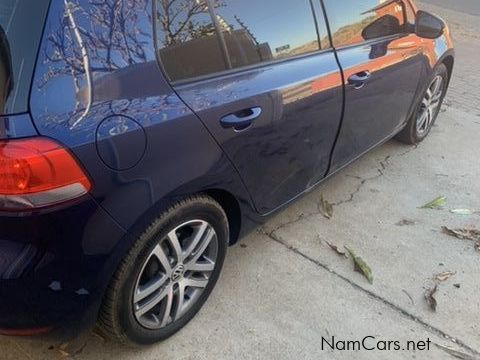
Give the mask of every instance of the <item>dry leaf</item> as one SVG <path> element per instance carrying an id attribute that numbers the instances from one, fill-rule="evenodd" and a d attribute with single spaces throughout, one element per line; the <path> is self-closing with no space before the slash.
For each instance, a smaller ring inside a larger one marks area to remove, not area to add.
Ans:
<path id="1" fill-rule="evenodd" d="M 437 306 L 437 302 L 434 296 L 438 289 L 438 285 L 434 285 L 436 286 L 432 289 L 428 289 L 425 294 L 425 298 L 427 303 L 433 311 L 436 311 Z"/>
<path id="2" fill-rule="evenodd" d="M 332 244 L 327 241 L 324 242 L 334 251 L 338 254 L 338 255 L 343 256 L 346 258 L 348 258 L 348 256 L 346 252 L 342 250 L 337 246 Z"/>
<path id="3" fill-rule="evenodd" d="M 435 280 L 442 282 L 447 280 L 452 276 L 456 274 L 455 272 L 447 271 L 440 273 L 435 276 Z"/>
<path id="4" fill-rule="evenodd" d="M 324 217 L 328 219 L 331 219 L 333 215 L 333 206 L 328 201 L 324 199 L 323 195 L 322 193 L 320 200 L 319 209 Z"/>
<path id="5" fill-rule="evenodd" d="M 471 215 L 475 214 L 475 211 L 468 209 L 454 209 L 449 211 L 452 213 L 458 215 L 465 215 L 463 216 Z"/>
<path id="6" fill-rule="evenodd" d="M 413 306 L 415 306 L 415 301 L 414 301 L 412 296 L 405 290 L 403 289 L 402 291 L 405 293 L 410 300 Z"/>
<path id="7" fill-rule="evenodd" d="M 57 349 L 58 351 L 61 355 L 61 356 L 65 357 L 69 357 L 70 355 L 69 353 L 61 349 Z"/>
<path id="8" fill-rule="evenodd" d="M 448 346 L 444 346 L 436 343 L 434 343 L 438 348 L 444 351 L 454 357 L 458 359 L 467 360 L 474 360 L 476 359 L 472 356 L 466 353 L 464 353 L 454 349 L 454 348 Z"/>
<path id="9" fill-rule="evenodd" d="M 439 209 L 443 207 L 446 203 L 446 197 L 442 196 L 440 196 L 435 199 L 429 202 L 421 207 L 423 209 Z"/>
<path id="10" fill-rule="evenodd" d="M 458 239 L 475 241 L 476 242 L 480 242 L 480 230 L 474 229 L 451 229 L 443 225 L 442 229 L 445 234 L 458 238 Z"/>
<path id="11" fill-rule="evenodd" d="M 372 285 L 373 283 L 373 274 L 371 269 L 365 261 L 360 257 L 355 255 L 355 253 L 350 249 L 346 247 L 345 247 L 351 256 L 354 262 L 354 270 L 358 272 L 363 274 Z"/>

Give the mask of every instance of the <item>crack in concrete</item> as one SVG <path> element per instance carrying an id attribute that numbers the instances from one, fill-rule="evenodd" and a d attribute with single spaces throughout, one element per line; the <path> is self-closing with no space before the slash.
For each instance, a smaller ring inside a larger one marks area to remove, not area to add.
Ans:
<path id="1" fill-rule="evenodd" d="M 347 283 L 357 290 L 361 291 L 376 300 L 381 302 L 403 316 L 419 324 L 433 333 L 443 338 L 450 340 L 460 347 L 474 355 L 480 359 L 480 352 L 462 341 L 450 335 L 438 328 L 430 324 L 399 306 L 393 303 L 372 291 L 362 287 L 345 276 L 338 273 L 325 264 L 317 260 L 310 257 L 302 252 L 298 249 L 290 245 L 283 240 L 276 234 L 278 231 L 310 217 L 322 214 L 321 208 L 321 202 L 317 202 L 317 211 L 306 214 L 302 213 L 296 219 L 283 223 L 269 231 L 263 227 L 257 231 L 266 236 L 273 241 L 275 241 L 306 260 L 331 273 Z M 367 178 L 356 176 L 346 175 L 361 180 L 353 192 L 345 199 L 332 204 L 334 207 L 353 202 L 356 196 L 368 182 L 373 181 L 383 176 L 388 168 L 391 164 L 392 155 L 387 155 L 380 162 L 376 170 L 377 174 Z M 413 146 L 400 154 L 394 156 L 395 158 L 402 157 L 406 155 L 417 148 L 417 146 Z"/>
<path id="2" fill-rule="evenodd" d="M 266 236 L 273 241 L 283 246 L 288 250 L 319 267 L 329 272 L 347 283 L 355 289 L 364 293 L 375 300 L 379 301 L 404 317 L 417 323 L 436 335 L 448 340 L 465 350 L 474 355 L 476 359 L 480 359 L 480 351 L 479 351 L 468 345 L 463 341 L 430 324 L 399 306 L 368 289 L 364 288 L 353 281 L 337 272 L 325 264 L 305 254 L 297 248 L 290 245 L 275 234 L 275 230 L 271 232 L 268 232 L 261 228 L 258 232 Z"/>
<path id="3" fill-rule="evenodd" d="M 391 165 L 390 160 L 392 159 L 392 155 L 387 155 L 384 159 L 379 162 L 379 166 L 376 170 L 377 174 L 373 176 L 367 178 L 363 178 L 359 176 L 355 176 L 349 175 L 347 176 L 361 180 L 354 191 L 350 193 L 348 197 L 344 200 L 339 201 L 331 204 L 334 206 L 340 206 L 354 201 L 355 197 L 362 189 L 366 183 L 377 179 L 383 176 L 385 171 Z M 403 152 L 395 156 L 396 158 L 405 156 L 406 155 L 417 148 L 416 145 Z"/>
<path id="4" fill-rule="evenodd" d="M 363 187 L 366 183 L 374 180 L 379 178 L 384 175 L 384 171 L 388 169 L 392 155 L 387 155 L 384 159 L 379 162 L 379 167 L 376 169 L 378 173 L 377 175 L 367 178 L 363 178 L 359 176 L 347 175 L 346 176 L 354 178 L 361 181 L 360 182 L 353 192 L 351 192 L 346 200 L 339 201 L 331 204 L 333 206 L 339 206 L 344 204 L 353 202 L 357 194 L 361 191 Z M 317 211 L 308 213 L 302 213 L 295 219 L 281 224 L 270 231 L 270 234 L 274 234 L 274 233 L 291 225 L 293 225 L 301 221 L 318 215 L 322 215 L 321 202 L 319 200 L 316 204 Z M 417 145 L 411 147 L 407 150 L 401 153 L 393 156 L 396 158 L 401 157 L 406 155 L 417 148 Z"/>
<path id="5" fill-rule="evenodd" d="M 322 214 L 318 211 L 317 212 L 307 213 L 308 214 L 301 213 L 296 219 L 283 223 L 271 230 L 271 233 L 274 233 L 282 229 L 299 222 L 301 221 L 317 215 L 318 215 Z M 321 205 L 317 204 L 317 208 Z"/>
<path id="6" fill-rule="evenodd" d="M 348 198 L 331 204 L 333 205 L 331 206 L 340 206 L 354 201 L 355 197 L 362 189 L 367 182 L 372 181 L 381 177 L 384 175 L 384 171 L 387 167 L 388 162 L 391 157 L 390 155 L 386 157 L 385 156 L 384 160 L 379 162 L 380 166 L 381 167 L 376 169 L 378 173 L 377 175 L 371 177 L 365 178 L 361 178 L 358 180 L 361 180 L 354 191 L 350 193 Z"/>

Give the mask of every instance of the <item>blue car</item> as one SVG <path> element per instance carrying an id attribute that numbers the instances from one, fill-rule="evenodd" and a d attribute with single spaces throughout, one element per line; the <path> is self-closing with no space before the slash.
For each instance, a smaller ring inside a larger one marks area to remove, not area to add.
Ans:
<path id="1" fill-rule="evenodd" d="M 394 137 L 408 144 L 417 144 L 427 136 L 438 115 L 454 67 L 454 52 L 448 28 L 441 18 L 417 9 L 411 0 L 2 0 L 0 4 L 0 334 L 16 336 L 71 336 L 96 325 L 106 336 L 125 343 L 148 344 L 166 339 L 187 324 L 205 303 L 220 275 L 227 248 L 275 213 L 374 147 Z"/>

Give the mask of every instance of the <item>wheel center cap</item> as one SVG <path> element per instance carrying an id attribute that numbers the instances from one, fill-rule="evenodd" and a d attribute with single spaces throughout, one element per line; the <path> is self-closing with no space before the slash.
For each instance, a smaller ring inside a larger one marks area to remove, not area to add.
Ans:
<path id="1" fill-rule="evenodd" d="M 173 270 L 171 275 L 171 279 L 174 283 L 175 282 L 182 278 L 184 274 L 185 270 L 185 268 L 183 264 L 178 264 Z"/>

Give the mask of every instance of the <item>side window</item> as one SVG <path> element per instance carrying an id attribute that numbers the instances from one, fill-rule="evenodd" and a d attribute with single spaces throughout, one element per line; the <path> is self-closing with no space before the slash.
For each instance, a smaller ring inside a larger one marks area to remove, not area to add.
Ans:
<path id="1" fill-rule="evenodd" d="M 212 19 L 206 1 L 202 0 L 156 0 L 156 11 L 155 18 L 157 50 L 165 70 L 172 80 L 177 80 L 204 75 L 225 70 L 226 66 Z"/>
<path id="2" fill-rule="evenodd" d="M 319 43 L 311 6 L 309 0 L 292 1 L 288 0 L 224 0 L 223 5 L 215 9 L 221 30 L 227 46 L 227 50 L 233 68 L 251 65 L 261 62 L 282 59 L 319 50 Z"/>
<path id="3" fill-rule="evenodd" d="M 406 23 L 405 19 L 406 13 L 406 9 L 404 3 L 400 0 L 324 0 L 325 5 L 331 28 L 333 43 L 335 47 L 350 45 L 377 38 L 403 33 L 405 30 Z"/>
<path id="4" fill-rule="evenodd" d="M 172 81 L 181 80 L 216 73 L 223 71 L 291 57 L 316 51 L 329 46 L 326 26 L 322 14 L 320 19 L 313 16 L 313 0 L 182 0 L 156 0 L 156 21 L 157 51 L 165 69 Z"/>

